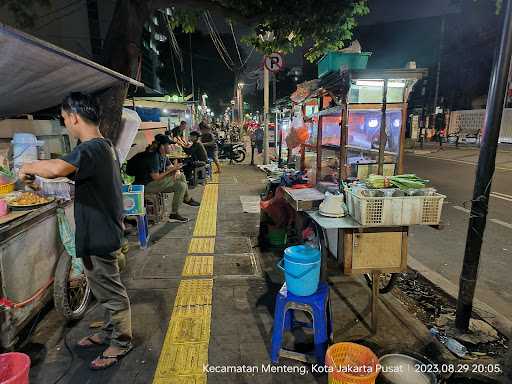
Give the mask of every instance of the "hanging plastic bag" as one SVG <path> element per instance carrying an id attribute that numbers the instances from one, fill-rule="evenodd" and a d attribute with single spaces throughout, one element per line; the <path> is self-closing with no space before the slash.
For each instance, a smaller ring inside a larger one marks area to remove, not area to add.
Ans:
<path id="1" fill-rule="evenodd" d="M 83 273 L 83 264 L 81 259 L 76 257 L 75 234 L 70 225 L 63 208 L 57 208 L 57 217 L 60 237 L 65 249 L 68 254 L 72 259 L 72 266 L 70 274 L 71 278 L 79 276 Z"/>

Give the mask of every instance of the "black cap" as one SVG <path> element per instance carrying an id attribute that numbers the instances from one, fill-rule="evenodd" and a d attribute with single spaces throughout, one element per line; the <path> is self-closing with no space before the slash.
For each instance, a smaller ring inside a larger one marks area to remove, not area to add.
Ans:
<path id="1" fill-rule="evenodd" d="M 169 144 L 173 144 L 169 137 L 163 134 L 157 134 L 154 139 L 155 139 L 156 142 L 161 145 Z"/>

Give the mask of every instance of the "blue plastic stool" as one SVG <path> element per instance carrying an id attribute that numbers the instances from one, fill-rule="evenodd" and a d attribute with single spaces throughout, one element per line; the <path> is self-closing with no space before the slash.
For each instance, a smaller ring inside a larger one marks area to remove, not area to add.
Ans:
<path id="1" fill-rule="evenodd" d="M 148 221 L 147 214 L 143 214 L 145 215 L 128 215 L 128 217 L 135 217 L 137 221 L 137 226 L 138 238 L 140 246 L 141 249 L 145 249 L 148 247 L 150 238 L 149 230 L 148 225 Z"/>
<path id="2" fill-rule="evenodd" d="M 321 282 L 316 293 L 310 296 L 296 296 L 288 292 L 285 283 L 276 297 L 274 324 L 273 329 L 271 351 L 271 359 L 273 363 L 278 363 L 280 356 L 286 357 L 308 363 L 312 360 L 310 355 L 288 350 L 282 348 L 282 341 L 284 332 L 292 329 L 297 326 L 305 327 L 314 329 L 314 356 L 319 364 L 325 364 L 325 355 L 329 344 L 333 339 L 333 322 L 329 294 L 329 287 L 327 283 Z M 309 313 L 312 317 L 314 323 L 306 323 L 295 321 L 294 316 L 294 310 L 300 310 Z"/>

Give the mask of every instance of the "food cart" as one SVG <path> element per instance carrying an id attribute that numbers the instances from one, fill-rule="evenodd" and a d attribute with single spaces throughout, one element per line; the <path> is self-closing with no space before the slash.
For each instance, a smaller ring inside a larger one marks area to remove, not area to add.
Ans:
<path id="1" fill-rule="evenodd" d="M 357 179 L 365 179 L 370 174 L 390 176 L 401 174 L 403 170 L 404 148 L 408 97 L 415 83 L 427 74 L 425 69 L 394 69 L 388 70 L 354 70 L 328 74 L 316 81 L 317 89 L 303 88 L 291 97 L 298 105 L 314 98 L 318 99 L 319 109 L 314 115 L 317 121 L 315 145 L 304 143 L 300 169 L 306 170 L 311 182 L 317 186 L 313 190 L 285 188 L 285 197 L 296 211 L 301 211 L 315 223 L 322 248 L 322 277 L 326 277 L 326 257 L 330 254 L 337 259 L 339 268 L 346 275 L 367 274 L 370 283 L 380 281 L 382 275 L 405 271 L 407 267 L 407 241 L 409 224 L 438 225 L 444 196 L 435 193 L 431 196 L 421 196 L 416 199 L 387 197 L 377 198 L 357 195 L 344 184 Z M 349 215 L 342 217 L 324 217 L 316 208 L 324 198 L 323 191 L 345 192 Z M 372 331 L 377 330 L 377 315 L 376 311 L 380 284 L 374 283 L 372 287 Z"/>
<path id="2" fill-rule="evenodd" d="M 68 92 L 79 91 L 91 93 L 114 86 L 127 83 L 138 86 L 142 84 L 81 57 L 0 23 L 0 48 L 3 53 L 0 63 L 0 93 L 4 96 L 0 101 L 0 141 L 4 147 L 8 147 L 15 132 L 28 132 L 45 141 L 53 154 L 58 155 L 70 150 L 70 140 L 55 114 L 52 120 L 34 120 L 28 114 L 58 106 Z M 21 329 L 51 300 L 54 285 L 62 284 L 55 288 L 56 300 L 62 299 L 69 304 L 73 302 L 73 296 L 79 292 L 79 299 L 73 308 L 66 308 L 68 318 L 77 318 L 85 312 L 88 296 L 86 280 L 68 280 L 72 259 L 65 253 L 58 226 L 59 213 L 63 210 L 69 222 L 73 226 L 72 201 L 61 203 L 55 201 L 29 210 L 17 211 L 0 218 L 0 348 L 13 348 Z M 63 280 L 57 282 L 57 273 L 67 267 L 65 278 L 67 285 L 62 287 Z"/>

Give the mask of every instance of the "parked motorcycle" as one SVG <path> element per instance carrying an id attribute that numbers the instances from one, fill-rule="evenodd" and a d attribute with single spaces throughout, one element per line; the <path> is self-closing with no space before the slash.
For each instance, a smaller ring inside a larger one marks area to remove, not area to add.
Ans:
<path id="1" fill-rule="evenodd" d="M 244 161 L 246 156 L 246 150 L 243 143 L 228 143 L 223 140 L 218 140 L 217 143 L 219 151 L 218 154 L 219 159 L 228 159 L 235 162 L 240 163 Z"/>

